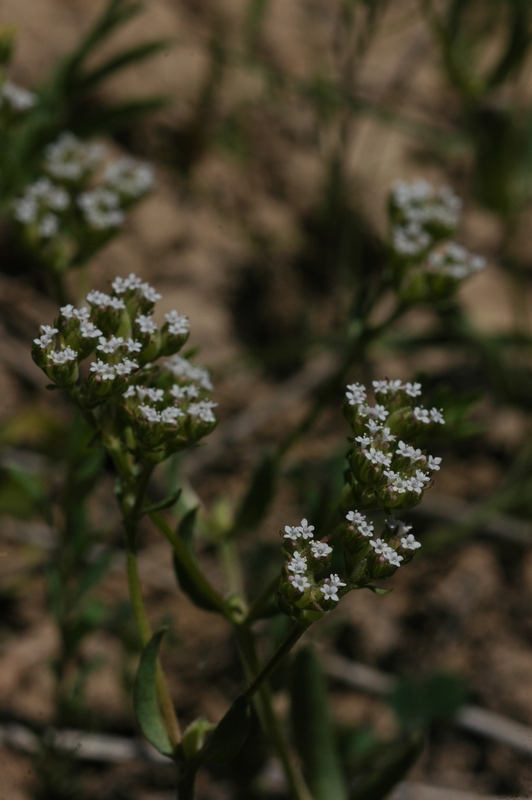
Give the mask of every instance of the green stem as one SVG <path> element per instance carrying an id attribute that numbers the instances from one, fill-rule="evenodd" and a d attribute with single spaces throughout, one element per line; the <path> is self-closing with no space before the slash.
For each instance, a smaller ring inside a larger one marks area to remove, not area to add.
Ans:
<path id="1" fill-rule="evenodd" d="M 177 788 L 177 794 L 176 796 L 177 800 L 194 800 L 194 791 L 195 787 L 196 771 L 192 770 L 186 770 L 186 771 L 178 775 Z"/>
<path id="2" fill-rule="evenodd" d="M 294 623 L 281 643 L 266 663 L 255 676 L 251 683 L 248 686 L 245 692 L 245 696 L 249 699 L 253 696 L 270 675 L 284 659 L 302 635 L 308 629 L 308 624 Z"/>
<path id="3" fill-rule="evenodd" d="M 220 544 L 218 548 L 220 557 L 227 582 L 228 587 L 230 594 L 237 595 L 243 598 L 245 597 L 244 583 L 237 546 L 235 540 L 225 539 Z"/>
<path id="4" fill-rule="evenodd" d="M 279 720 L 274 710 L 271 691 L 266 679 L 271 669 L 266 674 L 260 667 L 251 630 L 246 626 L 234 626 L 235 634 L 241 658 L 247 678 L 250 682 L 246 695 L 250 698 L 256 692 L 254 703 L 264 731 L 272 743 L 281 762 L 291 797 L 295 800 L 313 800 L 299 769 L 292 757 Z M 277 658 L 272 668 L 278 664 L 281 659 Z M 280 652 L 279 647 L 272 659 Z M 260 675 L 260 682 L 256 681 Z"/>

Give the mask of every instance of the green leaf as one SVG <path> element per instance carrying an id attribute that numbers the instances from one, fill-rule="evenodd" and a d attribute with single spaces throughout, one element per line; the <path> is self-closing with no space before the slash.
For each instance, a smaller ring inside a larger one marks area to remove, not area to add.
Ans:
<path id="1" fill-rule="evenodd" d="M 114 73 L 137 63 L 161 52 L 168 49 L 172 44 L 171 40 L 159 40 L 144 43 L 121 52 L 86 74 L 81 79 L 81 85 L 83 90 L 93 89 L 96 85 Z"/>
<path id="2" fill-rule="evenodd" d="M 423 739 L 419 734 L 415 733 L 395 742 L 383 749 L 366 774 L 358 777 L 354 787 L 354 791 L 349 795 L 349 800 L 384 800 L 398 783 L 404 778 L 419 756 L 423 749 Z"/>
<path id="3" fill-rule="evenodd" d="M 162 516 L 157 513 L 150 514 L 151 520 L 170 543 L 174 552 L 174 566 L 179 585 L 195 604 L 204 609 L 225 614 L 226 608 L 224 600 L 202 573 L 191 547 L 191 538 L 196 509 L 194 509 L 183 518 L 179 529 L 179 533 L 175 533 Z"/>
<path id="4" fill-rule="evenodd" d="M 167 628 L 163 628 L 155 633 L 142 651 L 141 657 L 135 681 L 133 697 L 135 715 L 140 728 L 144 736 L 160 753 L 169 757 L 173 757 L 173 747 L 160 715 L 157 696 L 156 680 L 157 674 L 159 645 Z"/>
<path id="5" fill-rule="evenodd" d="M 247 737 L 250 724 L 250 703 L 244 696 L 240 696 L 234 702 L 214 730 L 200 754 L 201 762 L 206 761 L 217 764 L 222 764 L 234 757 L 242 747 Z"/>
<path id="6" fill-rule="evenodd" d="M 150 504 L 142 509 L 142 515 L 148 515 L 154 512 L 164 510 L 169 508 L 176 503 L 180 496 L 183 490 L 179 489 L 167 497 L 160 501 Z"/>
<path id="7" fill-rule="evenodd" d="M 301 648 L 294 659 L 291 687 L 291 716 L 295 745 L 302 762 L 303 772 L 314 800 L 347 800 L 347 789 L 335 744 L 328 704 L 326 686 L 319 662 L 313 651 L 307 648 Z"/>
<path id="8" fill-rule="evenodd" d="M 370 584 L 368 584 L 363 588 L 366 588 L 378 595 L 386 595 L 392 592 L 393 588 L 388 589 L 384 589 Z"/>
<path id="9" fill-rule="evenodd" d="M 278 457 L 271 452 L 267 452 L 255 470 L 248 489 L 236 513 L 233 531 L 236 536 L 256 527 L 266 515 L 274 495 L 278 471 Z"/>
<path id="10" fill-rule="evenodd" d="M 454 715 L 467 699 L 467 691 L 465 683 L 461 678 L 448 674 L 440 673 L 420 682 L 404 680 L 396 684 L 389 697 L 388 701 L 403 725 L 408 728 L 415 728 L 422 727 L 435 720 L 444 718 Z"/>

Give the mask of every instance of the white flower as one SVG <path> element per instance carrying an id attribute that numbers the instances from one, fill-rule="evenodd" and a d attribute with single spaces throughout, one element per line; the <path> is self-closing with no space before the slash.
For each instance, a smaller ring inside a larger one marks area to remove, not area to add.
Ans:
<path id="1" fill-rule="evenodd" d="M 416 494 L 422 494 L 424 487 L 424 481 L 416 477 L 411 477 L 406 480 L 406 486 L 407 490 Z"/>
<path id="2" fill-rule="evenodd" d="M 367 412 L 370 417 L 378 419 L 382 421 L 385 421 L 389 414 L 388 410 L 382 405 L 377 404 L 374 406 L 367 406 Z"/>
<path id="3" fill-rule="evenodd" d="M 106 380 L 111 380 L 115 378 L 115 371 L 112 365 L 107 364 L 101 360 L 97 360 L 90 365 L 90 371 L 96 373 L 101 379 Z"/>
<path id="4" fill-rule="evenodd" d="M 161 411 L 161 421 L 168 424 L 175 424 L 178 418 L 185 416 L 184 412 L 175 406 L 171 406 L 166 408 Z"/>
<path id="5" fill-rule="evenodd" d="M 284 537 L 290 539 L 294 541 L 301 537 L 301 531 L 299 526 L 290 526 L 286 525 L 284 529 L 285 530 Z"/>
<path id="6" fill-rule="evenodd" d="M 189 398 L 191 399 L 199 397 L 199 391 L 197 387 L 193 384 L 186 386 L 181 386 L 178 384 L 173 384 L 169 390 L 170 394 L 177 400 L 181 400 L 185 398 Z"/>
<path id="7" fill-rule="evenodd" d="M 406 383 L 403 387 L 404 391 L 411 397 L 414 398 L 421 395 L 422 391 L 421 392 L 422 387 L 420 383 Z"/>
<path id="8" fill-rule="evenodd" d="M 386 551 L 383 553 L 384 557 L 392 566 L 399 567 L 400 563 L 403 559 L 403 556 L 399 555 L 392 547 L 388 547 Z"/>
<path id="9" fill-rule="evenodd" d="M 306 557 L 302 557 L 298 551 L 295 551 L 292 560 L 289 562 L 288 567 L 289 570 L 297 574 L 302 574 L 306 572 L 307 568 L 307 561 Z"/>
<path id="10" fill-rule="evenodd" d="M 51 238 L 56 235 L 59 229 L 59 218 L 55 214 L 47 213 L 42 218 L 38 226 L 38 233 L 43 238 Z"/>
<path id="11" fill-rule="evenodd" d="M 331 574 L 329 578 L 325 580 L 331 583 L 329 584 L 338 588 L 341 587 L 346 586 L 346 583 L 342 582 L 339 577 L 338 574 Z"/>
<path id="12" fill-rule="evenodd" d="M 9 104 L 14 111 L 23 112 L 34 106 L 37 100 L 37 95 L 26 89 L 18 86 L 6 79 L 2 85 L 0 91 L 0 109 L 5 103 Z"/>
<path id="13" fill-rule="evenodd" d="M 112 283 L 112 287 L 116 294 L 122 294 L 130 290 L 135 290 L 142 285 L 142 280 L 133 273 L 130 273 L 128 277 L 124 278 L 117 276 Z"/>
<path id="14" fill-rule="evenodd" d="M 414 550 L 421 547 L 421 543 L 417 542 L 413 534 L 409 534 L 405 537 L 401 538 L 401 543 L 402 547 L 406 549 L 410 549 Z"/>
<path id="15" fill-rule="evenodd" d="M 380 433 L 380 439 L 383 445 L 395 441 L 396 435 L 391 434 L 390 428 L 384 427 Z"/>
<path id="16" fill-rule="evenodd" d="M 165 368 L 169 370 L 177 377 L 181 377 L 191 381 L 197 382 L 202 388 L 208 391 L 212 391 L 213 387 L 209 373 L 205 368 L 191 364 L 189 360 L 177 355 L 175 355 L 164 364 Z"/>
<path id="17" fill-rule="evenodd" d="M 86 297 L 87 302 L 91 305 L 106 308 L 112 308 L 116 310 L 121 310 L 125 309 L 125 304 L 123 300 L 111 296 L 103 292 L 92 290 Z"/>
<path id="18" fill-rule="evenodd" d="M 106 167 L 104 179 L 107 184 L 116 191 L 127 197 L 136 199 L 144 195 L 152 188 L 154 181 L 154 177 L 153 170 L 149 164 L 137 161 L 130 157 L 123 157 L 113 162 Z"/>
<path id="19" fill-rule="evenodd" d="M 381 431 L 383 426 L 372 419 L 370 419 L 365 425 L 365 426 L 369 431 L 370 434 L 374 435 L 379 432 Z"/>
<path id="20" fill-rule="evenodd" d="M 290 578 L 291 585 L 297 589 L 301 592 L 310 587 L 310 583 L 305 575 L 301 574 L 297 574 Z"/>
<path id="21" fill-rule="evenodd" d="M 361 512 L 355 511 L 350 510 L 346 515 L 346 519 L 350 522 L 355 523 L 353 524 L 359 525 L 366 522 L 366 517 Z"/>
<path id="22" fill-rule="evenodd" d="M 326 600 L 330 600 L 339 601 L 338 592 L 338 588 L 329 584 L 325 583 L 318 589 L 323 595 Z"/>
<path id="23" fill-rule="evenodd" d="M 97 328 L 92 322 L 88 321 L 81 321 L 79 327 L 79 331 L 82 338 L 94 338 L 102 336 L 102 331 Z"/>
<path id="24" fill-rule="evenodd" d="M 327 556 L 333 552 L 333 548 L 324 542 L 312 542 L 311 546 L 311 550 L 312 554 L 315 558 L 322 558 Z"/>
<path id="25" fill-rule="evenodd" d="M 149 406 L 144 405 L 140 405 L 138 408 L 141 413 L 148 422 L 152 423 L 156 423 L 161 422 L 161 413 L 154 408 Z"/>
<path id="26" fill-rule="evenodd" d="M 374 530 L 374 526 L 370 523 L 364 522 L 359 524 L 358 529 L 359 533 L 366 537 L 372 537 Z"/>
<path id="27" fill-rule="evenodd" d="M 428 410 L 422 407 L 415 407 L 413 411 L 413 415 L 416 420 L 423 423 L 429 423 L 430 421 L 429 414 Z"/>
<path id="28" fill-rule="evenodd" d="M 445 425 L 445 421 L 441 409 L 437 410 L 436 408 L 432 408 L 429 413 L 431 421 L 437 423 Z"/>
<path id="29" fill-rule="evenodd" d="M 370 540 L 370 544 L 374 549 L 376 554 L 384 554 L 389 545 L 383 540 L 379 538 L 375 540 Z"/>
<path id="30" fill-rule="evenodd" d="M 430 455 L 429 455 L 428 459 L 427 468 L 435 471 L 439 471 L 442 460 L 442 458 L 440 457 L 434 457 Z"/>
<path id="31" fill-rule="evenodd" d="M 77 199 L 78 206 L 81 208 L 84 218 L 90 227 L 96 230 L 107 230 L 118 227 L 123 224 L 125 217 L 124 213 L 120 208 L 120 199 L 117 194 L 103 187 L 99 187 L 91 191 L 87 191 L 80 194 Z"/>
<path id="32" fill-rule="evenodd" d="M 140 287 L 141 293 L 145 299 L 149 301 L 154 303 L 161 299 L 162 299 L 162 295 L 155 290 L 148 282 L 143 282 Z"/>
<path id="33" fill-rule="evenodd" d="M 139 328 L 142 333 L 146 333 L 151 335 L 157 331 L 157 326 L 150 315 L 140 315 L 140 314 L 136 316 L 135 321 Z"/>
<path id="34" fill-rule="evenodd" d="M 132 360 L 126 358 L 121 362 L 117 363 L 114 368 L 115 368 L 117 375 L 129 375 L 133 370 L 138 368 L 138 363 Z"/>
<path id="35" fill-rule="evenodd" d="M 365 456 L 372 464 L 377 465 L 383 465 L 387 467 L 391 466 L 391 456 L 386 455 L 385 453 L 372 447 L 368 451 L 364 451 Z"/>
<path id="36" fill-rule="evenodd" d="M 70 304 L 60 308 L 60 312 L 62 316 L 66 319 L 76 318 L 81 322 L 88 322 L 90 315 L 90 310 L 85 306 L 79 309 L 76 308 Z"/>
<path id="37" fill-rule="evenodd" d="M 355 383 L 347 386 L 346 396 L 349 402 L 349 405 L 355 405 L 363 403 L 366 399 L 367 396 L 366 387 L 361 384 Z"/>
<path id="38" fill-rule="evenodd" d="M 162 389 L 158 389 L 147 387 L 137 386 L 137 394 L 140 400 L 143 401 L 147 398 L 146 397 L 154 403 L 162 402 L 164 399 L 164 392 Z"/>
<path id="39" fill-rule="evenodd" d="M 314 526 L 308 524 L 308 520 L 305 518 L 302 519 L 299 527 L 301 534 L 304 539 L 309 539 L 313 538 Z"/>
<path id="40" fill-rule="evenodd" d="M 123 345 L 124 341 L 123 337 L 111 336 L 108 340 L 103 336 L 99 338 L 99 344 L 96 349 L 106 354 L 112 354 Z"/>
<path id="41" fill-rule="evenodd" d="M 367 436 L 357 436 L 359 437 L 355 437 L 355 441 L 357 441 L 362 449 L 368 446 L 373 440 L 371 437 Z"/>
<path id="42" fill-rule="evenodd" d="M 34 339 L 34 343 L 43 349 L 52 343 L 54 334 L 59 333 L 58 329 L 47 325 L 41 325 L 40 330 L 42 331 L 42 335 L 38 338 Z"/>
<path id="43" fill-rule="evenodd" d="M 142 343 L 138 341 L 131 338 L 128 338 L 124 343 L 125 347 L 126 347 L 129 353 L 142 352 Z"/>
<path id="44" fill-rule="evenodd" d="M 431 481 L 431 477 L 425 473 L 420 470 L 416 470 L 416 477 L 420 482 L 424 483 L 428 483 Z"/>
<path id="45" fill-rule="evenodd" d="M 172 335 L 178 336 L 186 334 L 190 328 L 190 323 L 187 317 L 179 315 L 177 311 L 172 311 L 164 315 L 168 324 L 168 332 Z"/>
<path id="46" fill-rule="evenodd" d="M 372 384 L 376 393 L 381 393 L 386 394 L 388 391 L 388 380 L 373 380 Z"/>
<path id="47" fill-rule="evenodd" d="M 68 346 L 62 350 L 50 353 L 49 358 L 54 364 L 59 365 L 65 364 L 76 360 L 78 356 L 77 352 L 72 349 L 72 348 Z"/>
<path id="48" fill-rule="evenodd" d="M 216 419 L 212 411 L 218 404 L 210 401 L 199 401 L 199 402 L 190 404 L 187 410 L 188 414 L 195 417 L 199 417 L 203 422 L 212 423 L 216 421 Z"/>
<path id="49" fill-rule="evenodd" d="M 104 149 L 101 144 L 86 144 L 82 142 L 70 132 L 63 132 L 56 141 L 45 148 L 45 167 L 48 173 L 57 178 L 65 180 L 79 180 L 86 172 L 95 168 L 103 157 Z"/>

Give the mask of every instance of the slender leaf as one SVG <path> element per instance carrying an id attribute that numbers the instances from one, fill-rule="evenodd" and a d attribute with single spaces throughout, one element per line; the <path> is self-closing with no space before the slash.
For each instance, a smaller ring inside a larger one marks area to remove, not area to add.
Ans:
<path id="1" fill-rule="evenodd" d="M 155 633 L 143 650 L 135 680 L 133 698 L 135 715 L 140 728 L 146 738 L 161 754 L 171 757 L 173 756 L 173 747 L 160 715 L 157 696 L 156 680 L 157 676 L 158 656 L 159 645 L 167 628 L 163 628 Z"/>
<path id="2" fill-rule="evenodd" d="M 160 501 L 150 504 L 142 509 L 142 515 L 148 515 L 155 512 L 167 509 L 176 503 L 181 495 L 182 491 L 180 488 L 173 493 L 167 497 Z"/>
<path id="3" fill-rule="evenodd" d="M 303 772 L 314 800 L 347 800 L 347 790 L 338 755 L 335 747 L 334 738 L 327 700 L 326 686 L 319 662 L 313 651 L 303 647 L 296 655 L 293 666 L 291 694 L 291 715 L 295 744 L 302 762 Z"/>
<path id="4" fill-rule="evenodd" d="M 172 44 L 171 40 L 158 40 L 145 43 L 125 50 L 82 76 L 80 80 L 81 86 L 83 90 L 94 89 L 101 82 L 113 74 L 121 70 L 138 63 L 169 48 Z"/>
<path id="5" fill-rule="evenodd" d="M 222 764 L 234 757 L 242 747 L 247 737 L 250 724 L 250 702 L 243 696 L 239 696 L 234 702 L 214 730 L 200 754 L 201 760 L 217 764 Z"/>
<path id="6" fill-rule="evenodd" d="M 359 777 L 355 783 L 354 790 L 349 796 L 349 800 L 384 800 L 392 790 L 405 776 L 416 761 L 423 749 L 423 741 L 422 736 L 416 733 L 410 735 L 405 739 L 393 742 L 372 765 L 367 775 Z"/>

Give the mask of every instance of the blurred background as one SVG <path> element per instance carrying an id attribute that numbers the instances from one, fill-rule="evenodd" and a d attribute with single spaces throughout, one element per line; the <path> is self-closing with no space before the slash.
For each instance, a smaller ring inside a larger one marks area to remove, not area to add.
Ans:
<path id="1" fill-rule="evenodd" d="M 121 757 L 101 736 L 132 744 L 136 733 L 129 699 L 137 646 L 128 601 L 111 468 L 96 456 L 88 481 L 89 548 L 57 568 L 67 545 L 56 537 L 66 476 L 88 448 L 85 433 L 74 439 L 68 402 L 45 389 L 45 380 L 31 360 L 30 345 L 41 323 L 52 323 L 58 303 L 41 264 L 18 243 L 9 212 L 13 198 L 36 176 L 41 149 L 63 130 L 106 143 L 114 155 L 126 152 L 155 165 L 156 189 L 132 212 L 122 233 L 96 252 L 87 274 L 68 276 L 73 296 L 134 271 L 157 287 L 166 308 L 188 315 L 201 362 L 212 367 L 221 424 L 206 446 L 175 464 L 164 480 L 181 475 L 207 508 L 211 527 L 240 496 L 259 452 L 290 433 L 331 363 L 351 297 L 384 269 L 388 195 L 395 180 L 422 179 L 452 188 L 465 202 L 459 242 L 488 259 L 486 269 L 462 286 L 455 302 L 446 309 L 415 308 L 381 339 L 364 364 L 353 365 L 353 378 L 420 378 L 442 403 L 457 408 L 451 433 L 437 442 L 444 463 L 433 488 L 409 520 L 424 545 L 421 556 L 393 578 L 394 594 L 353 593 L 311 632 L 328 671 L 335 718 L 347 761 L 358 764 L 370 746 L 409 726 L 422 727 L 427 745 L 397 798 L 463 798 L 529 795 L 532 745 L 532 511 L 531 372 L 532 8 L 526 0 L 306 0 L 151 0 L 145 5 L 89 0 L 0 0 L 0 25 L 17 29 L 9 79 L 40 94 L 40 112 L 0 156 L 0 515 L 0 798 L 84 798 L 162 800 L 172 797 L 172 771 L 151 763 L 145 751 Z M 235 649 L 226 626 L 177 593 L 168 549 L 147 528 L 142 544 L 141 569 L 152 619 L 172 624 L 165 658 L 177 707 L 185 721 L 201 713 L 217 721 L 242 684 Z M 261 560 L 278 547 L 277 530 L 302 516 L 318 521 L 341 483 L 347 431 L 335 396 L 315 426 L 287 458 L 285 481 L 253 541 L 243 541 L 251 583 Z M 222 770 L 201 776 L 198 798 L 284 797 L 274 763 L 267 761 L 258 732 L 252 748 Z M 110 556 L 78 612 L 54 588 L 54 576 L 101 547 Z M 41 733 L 50 724 L 95 735 L 101 746 L 96 756 L 77 759 L 75 748 L 52 753 Z M 219 580 L 207 537 L 199 549 L 214 581 Z M 106 28 L 100 22 L 113 6 L 134 9 Z M 346 668 L 360 663 L 379 671 L 357 679 Z M 397 679 L 395 692 L 376 688 L 379 676 Z M 265 627 L 267 642 L 279 634 Z"/>

